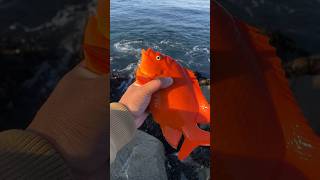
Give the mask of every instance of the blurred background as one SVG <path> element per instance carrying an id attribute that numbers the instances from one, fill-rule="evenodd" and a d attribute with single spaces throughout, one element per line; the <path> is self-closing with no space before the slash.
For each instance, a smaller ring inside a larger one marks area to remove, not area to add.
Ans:
<path id="1" fill-rule="evenodd" d="M 96 1 L 92 0 L 56 0 L 52 1 L 34 0 L 0 0 L 0 131 L 13 128 L 25 128 L 31 121 L 36 113 L 62 76 L 78 63 L 79 63 L 82 57 L 81 48 L 84 29 L 89 13 L 95 10 Z"/>
<path id="2" fill-rule="evenodd" d="M 262 30 L 271 38 L 271 44 L 277 48 L 277 54 L 281 57 L 283 65 L 290 82 L 291 88 L 297 99 L 299 104 L 302 109 L 312 128 L 320 135 L 320 42 L 320 0 L 306 0 L 308 1 L 293 0 L 216 0 L 221 4 L 233 15 Z"/>

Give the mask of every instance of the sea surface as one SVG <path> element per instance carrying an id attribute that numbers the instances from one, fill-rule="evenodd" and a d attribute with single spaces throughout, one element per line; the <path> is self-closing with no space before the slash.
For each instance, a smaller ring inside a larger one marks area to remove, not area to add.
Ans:
<path id="1" fill-rule="evenodd" d="M 198 71 L 209 78 L 210 72 L 210 61 L 209 57 L 210 39 L 210 0 L 163 0 L 159 1 L 147 0 L 111 0 L 110 46 L 111 54 L 111 65 L 112 71 L 130 75 L 134 70 L 140 58 L 140 53 L 142 48 L 151 48 L 172 57 L 177 60 L 183 65 L 195 71 Z"/>

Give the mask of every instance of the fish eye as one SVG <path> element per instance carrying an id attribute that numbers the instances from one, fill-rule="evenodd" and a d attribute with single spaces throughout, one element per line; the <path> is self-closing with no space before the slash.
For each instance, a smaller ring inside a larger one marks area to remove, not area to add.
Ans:
<path id="1" fill-rule="evenodd" d="M 160 56 L 156 56 L 156 60 L 159 60 L 157 61 L 161 60 L 161 57 Z"/>

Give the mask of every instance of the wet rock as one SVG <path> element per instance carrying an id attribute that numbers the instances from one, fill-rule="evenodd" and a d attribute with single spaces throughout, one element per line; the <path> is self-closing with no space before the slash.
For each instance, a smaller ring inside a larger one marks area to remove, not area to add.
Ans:
<path id="1" fill-rule="evenodd" d="M 280 57 L 283 62 L 287 62 L 291 61 L 296 58 L 310 56 L 310 53 L 304 49 L 303 49 L 292 39 L 287 36 L 283 33 L 278 31 L 274 31 L 270 32 L 266 32 L 266 36 L 267 34 L 270 38 L 270 43 L 272 46 L 276 48 L 277 53 Z"/>
<path id="2" fill-rule="evenodd" d="M 192 154 L 184 160 L 180 161 L 175 154 L 166 155 L 168 159 L 166 165 L 168 175 L 168 179 L 177 180 L 205 180 L 210 179 L 210 164 L 208 160 L 210 159 L 210 152 L 211 151 L 207 151 L 209 154 L 199 154 L 198 149 L 201 149 L 199 148 L 195 149 Z M 205 161 L 208 162 L 207 166 L 198 161 L 193 158 L 195 158 L 194 154 L 195 156 L 207 158 Z"/>
<path id="3" fill-rule="evenodd" d="M 119 101 L 122 95 L 130 84 L 131 84 L 133 80 L 130 76 L 124 75 L 117 73 L 112 73 L 110 77 L 110 90 L 111 88 L 110 97 L 110 102 L 115 102 Z"/>
<path id="4" fill-rule="evenodd" d="M 132 141 L 128 144 L 118 153 L 116 158 L 110 169 L 111 176 L 111 180 L 128 180 L 126 179 L 135 180 L 167 180 L 166 170 L 165 165 L 166 158 L 164 152 L 164 148 L 161 142 L 157 139 L 142 131 L 138 131 L 136 135 Z"/>
<path id="5" fill-rule="evenodd" d="M 300 76 L 313 75 L 315 75 L 320 74 L 320 55 L 312 55 L 314 56 L 302 57 L 301 57 L 285 63 L 283 65 L 285 71 L 288 78 L 296 78 Z"/>
<path id="6" fill-rule="evenodd" d="M 200 83 L 200 87 L 203 94 L 207 100 L 209 103 L 210 101 L 210 85 L 201 85 Z M 210 81 L 209 79 L 208 81 Z"/>

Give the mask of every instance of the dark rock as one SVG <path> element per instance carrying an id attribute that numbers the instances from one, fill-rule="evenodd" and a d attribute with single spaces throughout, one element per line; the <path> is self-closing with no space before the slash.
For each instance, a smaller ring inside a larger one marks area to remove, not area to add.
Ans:
<path id="1" fill-rule="evenodd" d="M 128 180 L 126 179 L 135 180 L 167 180 L 166 170 L 165 165 L 165 158 L 164 149 L 162 143 L 157 139 L 141 131 L 137 131 L 137 133 L 133 140 L 122 149 L 118 153 L 116 158 L 110 169 L 111 175 L 111 180 Z"/>
<path id="2" fill-rule="evenodd" d="M 270 44 L 275 47 L 278 55 L 279 55 L 283 62 L 287 62 L 297 58 L 302 57 L 310 56 L 310 53 L 304 49 L 300 47 L 299 46 L 295 41 L 287 36 L 281 32 L 277 31 L 273 31 L 269 32 L 266 32 L 266 36 L 267 34 L 270 38 Z"/>

